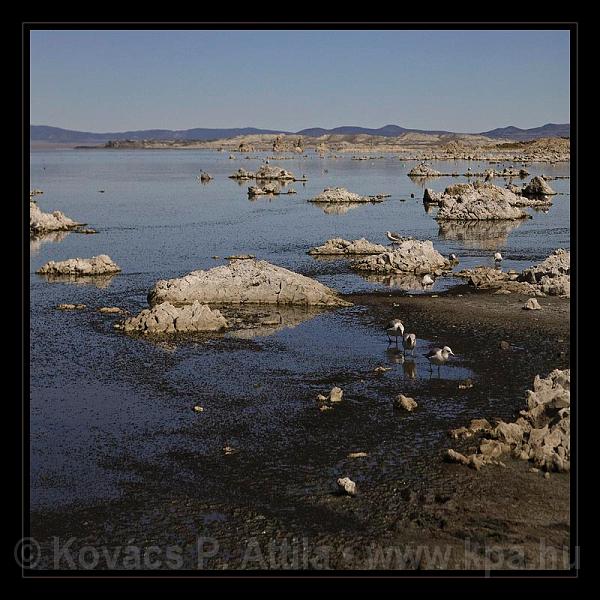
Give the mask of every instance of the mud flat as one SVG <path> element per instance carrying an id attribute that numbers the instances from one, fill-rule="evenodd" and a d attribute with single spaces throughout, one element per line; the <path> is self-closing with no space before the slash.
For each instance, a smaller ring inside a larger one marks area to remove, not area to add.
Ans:
<path id="1" fill-rule="evenodd" d="M 314 396 L 305 400 L 311 408 L 294 415 L 296 433 L 275 447 L 267 443 L 263 452 L 247 452 L 235 443 L 237 453 L 223 451 L 218 455 L 176 449 L 156 461 L 140 456 L 123 455 L 105 466 L 134 473 L 119 499 L 31 513 L 31 532 L 42 548 L 38 569 L 53 568 L 54 535 L 66 540 L 75 538 L 69 548 L 74 556 L 87 545 L 118 547 L 141 538 L 161 547 L 172 544 L 179 547 L 179 568 L 198 568 L 197 537 L 211 538 L 219 543 L 202 563 L 208 569 L 410 569 L 567 569 L 569 562 L 570 516 L 569 473 L 553 472 L 547 480 L 540 472 L 529 472 L 532 464 L 509 456 L 478 471 L 445 462 L 443 449 L 433 450 L 426 464 L 411 460 L 405 474 L 369 479 L 390 457 L 377 447 L 341 447 L 335 472 L 326 461 L 319 474 L 305 469 L 290 469 L 288 463 L 296 458 L 300 466 L 321 460 L 312 450 L 313 437 L 332 439 L 347 420 L 356 429 L 352 393 L 347 391 L 355 373 L 349 372 L 345 380 L 337 376 L 335 384 L 345 390 L 343 402 L 335 410 L 321 413 L 314 406 Z M 460 391 L 455 380 L 432 382 L 439 394 L 452 394 L 453 402 L 470 404 L 491 395 L 500 399 L 497 408 L 507 422 L 523 408 L 523 398 L 535 375 L 569 367 L 569 302 L 565 298 L 549 297 L 544 311 L 521 311 L 522 298 L 477 292 L 463 286 L 434 298 L 426 296 L 410 297 L 399 294 L 356 294 L 346 297 L 363 310 L 365 326 L 373 322 L 373 331 L 392 314 L 408 315 L 426 338 L 450 340 L 479 374 L 471 388 Z M 276 551 L 274 563 L 269 558 L 269 544 L 284 540 L 300 551 L 297 564 Z M 346 476 L 358 483 L 356 496 L 340 496 L 329 486 L 338 477 Z M 204 437 L 203 412 L 195 427 L 184 430 L 192 446 Z M 427 403 L 420 401 L 418 411 L 393 416 L 414 419 L 427 412 Z M 392 418 L 392 400 L 400 391 L 397 382 L 389 386 L 390 404 L 386 419 Z M 468 453 L 472 438 L 452 442 L 458 451 Z M 386 561 L 380 554 L 394 547 L 401 556 Z M 458 428 L 466 419 L 458 413 L 449 424 Z M 315 387 L 320 390 L 332 389 L 332 381 L 324 380 Z M 499 350 L 498 340 L 509 340 L 511 349 Z M 109 568 L 106 559 L 101 556 L 97 568 Z M 305 543 L 305 555 L 300 544 L 294 546 L 294 538 Z M 128 568 L 145 568 L 133 561 Z M 492 422 L 493 408 L 484 416 Z M 69 562 L 62 560 L 61 568 L 70 568 Z M 347 459 L 350 452 L 363 457 Z"/>

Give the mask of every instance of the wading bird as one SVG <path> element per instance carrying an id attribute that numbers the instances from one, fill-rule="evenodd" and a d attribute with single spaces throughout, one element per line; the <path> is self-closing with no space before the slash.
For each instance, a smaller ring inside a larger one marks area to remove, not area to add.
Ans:
<path id="1" fill-rule="evenodd" d="M 431 351 L 423 355 L 430 361 L 430 368 L 432 371 L 432 365 L 434 364 L 438 366 L 438 374 L 440 366 L 444 365 L 448 360 L 450 355 L 455 356 L 450 347 L 445 346 L 442 348 L 433 348 Z"/>
<path id="2" fill-rule="evenodd" d="M 404 332 L 404 327 L 402 322 L 398 319 L 392 319 L 387 325 L 385 330 L 388 337 L 389 344 L 394 337 L 396 341 L 396 346 L 398 343 L 398 337 L 403 336 Z"/>
<path id="3" fill-rule="evenodd" d="M 414 350 L 416 346 L 416 334 L 412 333 L 407 334 L 403 335 L 403 344 L 404 351 L 405 353 L 408 349 L 409 350 L 414 353 Z"/>

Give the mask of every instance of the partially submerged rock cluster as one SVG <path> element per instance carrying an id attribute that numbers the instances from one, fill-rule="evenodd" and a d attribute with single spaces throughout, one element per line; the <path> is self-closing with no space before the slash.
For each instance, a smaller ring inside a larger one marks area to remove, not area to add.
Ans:
<path id="1" fill-rule="evenodd" d="M 411 169 L 408 174 L 409 177 L 438 177 L 444 174 L 436 170 L 432 167 L 423 162 Z"/>
<path id="2" fill-rule="evenodd" d="M 280 167 L 264 164 L 255 172 L 248 171 L 242 168 L 238 169 L 238 171 L 229 177 L 233 179 L 243 180 L 254 179 L 260 180 L 295 181 L 304 181 L 305 178 L 298 179 L 294 174 Z"/>
<path id="3" fill-rule="evenodd" d="M 93 276 L 113 274 L 120 272 L 121 268 L 107 255 L 100 255 L 88 259 L 78 258 L 70 259 L 63 261 L 50 261 L 40 268 L 37 273 L 46 275 L 87 276 Z"/>
<path id="4" fill-rule="evenodd" d="M 334 307 L 351 305 L 331 289 L 312 279 L 266 262 L 253 259 L 232 259 L 229 265 L 196 271 L 180 278 L 158 281 L 149 292 L 148 301 L 150 308 L 115 326 L 128 332 L 162 333 L 218 331 L 232 327 L 236 329 L 265 328 L 272 331 L 287 325 L 280 315 L 255 319 L 252 314 L 243 314 L 242 306 L 275 305 L 286 305 L 309 307 Z M 226 318 L 218 309 L 210 308 L 209 303 L 221 306 L 240 306 L 237 311 L 229 309 L 234 313 L 232 319 Z M 302 314 L 297 321 L 305 320 L 307 316 Z M 249 337 L 242 334 L 237 337 Z"/>
<path id="5" fill-rule="evenodd" d="M 30 199 L 30 234 L 34 235 L 57 231 L 69 231 L 80 227 L 84 225 L 71 219 L 58 210 L 51 213 L 46 213 L 41 210 L 35 201 Z"/>
<path id="6" fill-rule="evenodd" d="M 318 203 L 357 203 L 380 202 L 390 195 L 388 194 L 380 194 L 369 196 L 363 196 L 349 191 L 345 188 L 336 187 L 334 188 L 325 188 L 322 193 L 310 199 L 309 202 Z"/>
<path id="7" fill-rule="evenodd" d="M 261 186 L 250 186 L 248 189 L 248 197 L 254 197 L 262 195 L 270 195 L 293 194 L 297 193 L 291 188 L 282 193 L 281 188 L 277 182 L 273 182 L 271 183 L 267 183 Z"/>
<path id="8" fill-rule="evenodd" d="M 477 182 L 473 184 L 455 184 L 447 187 L 441 195 L 426 189 L 425 202 L 435 202 L 441 206 L 436 218 L 438 221 L 451 220 L 465 221 L 474 220 L 514 220 L 528 218 L 528 214 L 519 207 L 522 203 L 521 198 L 509 190 L 489 183 Z"/>
<path id="9" fill-rule="evenodd" d="M 562 249 L 556 249 L 549 257 L 539 264 L 523 270 L 520 274 L 514 271 L 505 272 L 495 268 L 482 266 L 457 272 L 456 276 L 465 278 L 473 286 L 482 289 L 497 289 L 537 296 L 555 296 L 570 297 L 570 251 Z"/>
<path id="10" fill-rule="evenodd" d="M 388 251 L 387 247 L 380 244 L 375 244 L 364 238 L 351 241 L 340 238 L 334 238 L 326 241 L 323 245 L 312 248 L 308 251 L 308 254 L 317 256 L 350 255 L 363 255 L 380 254 Z"/>
<path id="11" fill-rule="evenodd" d="M 117 327 L 129 332 L 134 331 L 144 333 L 165 333 L 211 331 L 219 331 L 228 327 L 228 323 L 219 310 L 211 310 L 208 305 L 196 301 L 191 304 L 181 307 L 176 307 L 167 301 L 148 309 L 143 310 L 136 316 L 132 317 L 117 325 Z"/>
<path id="12" fill-rule="evenodd" d="M 357 270 L 380 274 L 399 273 L 411 273 L 419 275 L 432 274 L 440 275 L 445 271 L 450 269 L 450 262 L 434 249 L 432 241 L 406 240 L 396 246 L 396 249 L 378 254 L 357 259 L 352 262 L 351 266 Z"/>
<path id="13" fill-rule="evenodd" d="M 449 461 L 471 466 L 478 470 L 484 465 L 497 463 L 503 455 L 509 454 L 518 459 L 530 461 L 539 469 L 547 471 L 569 472 L 570 468 L 570 370 L 553 370 L 547 378 L 534 377 L 533 389 L 527 392 L 527 409 L 520 411 L 520 416 L 515 422 L 507 423 L 500 420 L 494 427 L 485 419 L 472 420 L 468 427 L 464 427 L 451 431 L 450 435 L 456 439 L 470 437 L 479 432 L 483 432 L 484 436 L 479 445 L 478 451 L 468 456 L 449 449 L 446 456 Z"/>

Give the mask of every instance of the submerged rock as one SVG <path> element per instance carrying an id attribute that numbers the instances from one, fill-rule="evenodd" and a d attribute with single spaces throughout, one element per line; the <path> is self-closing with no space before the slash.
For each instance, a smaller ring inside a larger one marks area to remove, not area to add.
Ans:
<path id="1" fill-rule="evenodd" d="M 74 221 L 59 211 L 55 211 L 52 213 L 44 213 L 34 201 L 30 201 L 30 234 L 42 234 L 46 232 L 59 231 L 68 231 L 79 227 L 83 224 Z"/>
<path id="2" fill-rule="evenodd" d="M 57 305 L 56 309 L 61 310 L 82 310 L 87 308 L 88 307 L 84 304 L 74 304 L 64 303 Z"/>
<path id="3" fill-rule="evenodd" d="M 526 196 L 547 196 L 556 195 L 556 193 L 545 180 L 544 178 L 538 176 L 534 176 L 529 183 L 522 188 L 521 193 Z"/>
<path id="4" fill-rule="evenodd" d="M 423 198 L 423 202 L 427 204 L 440 204 L 442 197 L 442 193 L 436 192 L 430 188 L 425 188 Z"/>
<path id="5" fill-rule="evenodd" d="M 250 259 L 233 261 L 228 265 L 206 270 L 198 270 L 180 278 L 158 281 L 150 291 L 148 297 L 149 304 L 154 305 L 167 301 L 180 304 L 191 303 L 195 301 L 210 303 L 241 304 L 249 303 L 262 304 L 288 304 L 320 306 L 347 306 L 352 305 L 340 297 L 336 292 L 317 281 L 264 261 Z"/>
<path id="6" fill-rule="evenodd" d="M 359 270 L 382 274 L 401 272 L 422 275 L 428 273 L 440 274 L 450 268 L 450 262 L 434 249 L 432 241 L 406 240 L 396 246 L 395 250 L 358 259 L 352 262 L 352 267 Z"/>
<path id="7" fill-rule="evenodd" d="M 307 253 L 311 255 L 337 255 L 378 254 L 388 251 L 386 246 L 373 243 L 364 238 L 356 240 L 350 241 L 339 238 L 335 238 L 326 241 L 323 245 L 312 248 Z"/>
<path id="8" fill-rule="evenodd" d="M 219 331 L 228 327 L 228 323 L 219 310 L 211 310 L 208 305 L 197 302 L 177 308 L 168 302 L 164 302 L 150 309 L 144 309 L 139 314 L 124 321 L 117 327 L 129 332 L 136 331 L 149 334 L 156 333 L 192 332 L 211 331 Z"/>
<path id="9" fill-rule="evenodd" d="M 50 261 L 40 268 L 37 273 L 41 274 L 52 275 L 86 276 L 92 276 L 109 274 L 113 274 L 121 271 L 121 268 L 107 255 L 100 255 L 89 259 L 76 258 L 58 262 Z"/>
<path id="10" fill-rule="evenodd" d="M 260 195 L 275 195 L 280 194 L 280 186 L 276 183 L 265 183 L 262 187 L 256 186 L 252 186 L 248 188 L 248 196 L 252 197 Z"/>

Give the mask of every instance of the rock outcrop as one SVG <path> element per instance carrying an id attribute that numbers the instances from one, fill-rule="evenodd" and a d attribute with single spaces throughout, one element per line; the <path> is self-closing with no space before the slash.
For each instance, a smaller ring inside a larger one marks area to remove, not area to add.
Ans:
<path id="1" fill-rule="evenodd" d="M 47 232 L 60 231 L 68 231 L 84 225 L 74 221 L 59 211 L 55 211 L 51 213 L 44 213 L 39 207 L 35 201 L 30 200 L 30 234 L 42 234 Z"/>
<path id="2" fill-rule="evenodd" d="M 556 249 L 549 257 L 539 264 L 523 270 L 518 280 L 530 283 L 538 287 L 545 295 L 554 296 L 565 296 L 570 297 L 570 251 L 562 249 Z"/>
<path id="3" fill-rule="evenodd" d="M 435 177 L 442 176 L 442 173 L 434 169 L 430 166 L 425 163 L 421 163 L 409 171 L 408 176 L 411 177 Z"/>
<path id="4" fill-rule="evenodd" d="M 77 258 L 57 262 L 50 261 L 41 267 L 37 272 L 38 274 L 53 275 L 82 276 L 94 276 L 112 274 L 120 272 L 121 268 L 107 255 L 101 255 L 87 259 Z"/>
<path id="5" fill-rule="evenodd" d="M 528 184 L 523 187 L 521 191 L 522 195 L 527 196 L 547 196 L 556 195 L 556 193 L 545 180 L 541 177 L 535 175 Z"/>
<path id="6" fill-rule="evenodd" d="M 495 427 L 483 427 L 484 436 L 479 445 L 478 451 L 468 457 L 451 449 L 446 452 L 448 460 L 472 466 L 477 469 L 486 464 L 496 464 L 501 456 L 510 453 L 516 458 L 533 462 L 535 467 L 547 471 L 569 472 L 570 468 L 570 370 L 553 370 L 547 378 L 534 377 L 533 389 L 527 392 L 527 407 L 513 423 L 499 421 Z M 477 431 L 470 427 L 456 430 L 450 433 L 455 438 L 472 436 Z"/>
<path id="7" fill-rule="evenodd" d="M 394 273 L 413 273 L 419 275 L 430 273 L 440 274 L 450 268 L 450 263 L 433 246 L 432 241 L 406 240 L 401 243 L 392 251 L 387 251 L 383 253 L 354 260 L 351 266 L 357 270 L 383 274 Z"/>
<path id="8" fill-rule="evenodd" d="M 296 179 L 295 175 L 291 173 L 280 167 L 269 165 L 263 165 L 257 170 L 255 175 L 256 179 L 265 180 L 294 180 Z"/>
<path id="9" fill-rule="evenodd" d="M 379 244 L 375 244 L 364 238 L 356 240 L 350 241 L 339 238 L 335 238 L 326 241 L 323 245 L 312 248 L 307 253 L 311 255 L 365 255 L 380 254 L 388 251 L 387 247 Z"/>
<path id="10" fill-rule="evenodd" d="M 161 333 L 219 331 L 228 327 L 228 323 L 219 310 L 211 310 L 208 305 L 196 301 L 191 304 L 180 307 L 176 307 L 167 301 L 148 309 L 144 309 L 136 316 L 132 317 L 115 326 L 129 332 L 140 332 L 146 334 Z"/>
<path id="11" fill-rule="evenodd" d="M 198 270 L 180 278 L 158 281 L 148 294 L 148 301 L 151 306 L 167 301 L 177 304 L 189 304 L 193 302 L 235 304 L 286 304 L 312 306 L 347 306 L 351 305 L 331 289 L 315 280 L 263 261 L 252 259 L 248 260 L 234 260 L 228 265 L 206 270 Z"/>
<path id="12" fill-rule="evenodd" d="M 440 200 L 441 207 L 436 218 L 440 221 L 449 220 L 467 221 L 472 220 L 512 220 L 528 218 L 528 214 L 516 205 L 522 202 L 521 198 L 509 190 L 489 183 L 477 183 L 473 184 L 457 184 L 447 187 Z"/>
<path id="13" fill-rule="evenodd" d="M 373 196 L 361 196 L 358 194 L 351 192 L 344 188 L 337 187 L 335 188 L 325 188 L 323 192 L 315 197 L 309 200 L 309 202 L 318 203 L 355 203 L 378 202 L 383 201 L 385 195 L 381 194 Z"/>

